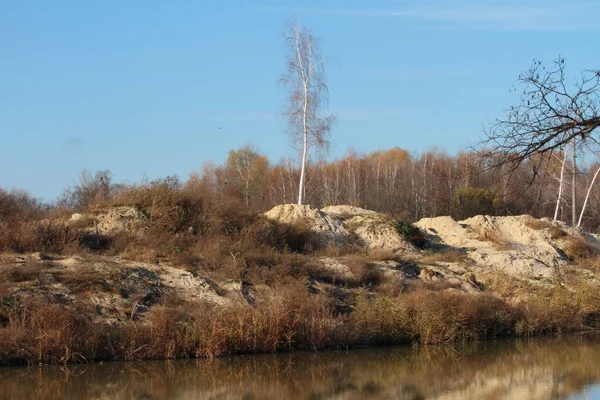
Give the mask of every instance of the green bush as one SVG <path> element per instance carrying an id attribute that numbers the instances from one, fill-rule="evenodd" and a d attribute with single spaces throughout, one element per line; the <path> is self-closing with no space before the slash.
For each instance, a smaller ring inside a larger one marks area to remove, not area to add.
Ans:
<path id="1" fill-rule="evenodd" d="M 502 200 L 491 191 L 488 189 L 472 187 L 464 187 L 457 190 L 454 197 L 454 219 L 459 220 L 465 219 L 477 215 L 497 215 L 502 206 Z"/>
<path id="2" fill-rule="evenodd" d="M 412 244 L 416 247 L 422 249 L 427 247 L 427 241 L 419 229 L 414 226 L 409 222 L 404 220 L 401 220 L 396 223 L 396 232 L 406 240 Z"/>

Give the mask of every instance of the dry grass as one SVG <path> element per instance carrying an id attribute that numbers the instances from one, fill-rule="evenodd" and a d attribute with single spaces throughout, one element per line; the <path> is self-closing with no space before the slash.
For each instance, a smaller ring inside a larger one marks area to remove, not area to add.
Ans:
<path id="1" fill-rule="evenodd" d="M 407 286 L 407 289 L 411 291 L 420 291 L 422 290 L 434 292 L 440 292 L 445 291 L 449 289 L 455 290 L 461 287 L 460 283 L 450 282 L 446 280 L 440 279 L 438 280 L 427 280 L 429 281 L 418 280 L 410 281 Z"/>
<path id="2" fill-rule="evenodd" d="M 63 306 L 52 304 L 37 304 L 33 302 L 28 302 L 24 304 L 10 304 L 4 303 L 0 309 L 0 315 L 4 316 L 5 321 L 4 326 L 0 328 L 0 364 L 29 363 L 35 362 L 52 363 L 64 363 L 74 361 L 81 361 L 92 360 L 98 357 L 98 335 L 100 331 L 89 322 L 85 316 Z"/>
<path id="3" fill-rule="evenodd" d="M 551 239 L 557 239 L 563 237 L 568 234 L 557 226 L 550 222 L 552 221 L 533 218 L 529 218 L 525 223 L 525 225 L 532 229 L 537 230 L 548 230 L 550 234 Z"/>
<path id="4" fill-rule="evenodd" d="M 514 334 L 518 336 L 526 336 L 561 333 L 600 328 L 600 291 L 597 285 L 593 285 L 576 276 L 571 277 L 565 276 L 560 278 L 569 282 L 559 282 L 551 288 L 525 282 L 501 273 L 496 273 L 485 282 L 487 288 L 498 296 L 513 304 L 515 319 Z"/>
<path id="5" fill-rule="evenodd" d="M 592 256 L 577 260 L 576 264 L 575 265 L 580 268 L 586 269 L 595 273 L 600 273 L 600 257 L 596 256 Z"/>
<path id="6" fill-rule="evenodd" d="M 438 262 L 445 262 L 452 263 L 467 264 L 471 263 L 471 259 L 466 252 L 459 249 L 453 248 L 445 248 L 438 252 L 429 252 L 422 257 L 420 261 L 424 264 L 434 264 Z"/>
<path id="7" fill-rule="evenodd" d="M 9 279 L 13 282 L 23 282 L 32 281 L 37 279 L 44 268 L 44 264 L 34 259 L 29 259 L 21 265 L 16 265 L 9 269 L 8 273 Z"/>
<path id="8" fill-rule="evenodd" d="M 549 229 L 553 228 L 554 226 L 551 221 L 530 217 L 525 221 L 525 225 L 532 229 L 536 230 Z"/>
<path id="9" fill-rule="evenodd" d="M 512 244 L 508 241 L 502 238 L 495 230 L 491 229 L 486 229 L 478 232 L 478 240 L 490 242 L 495 249 L 501 251 L 507 251 L 513 248 Z"/>
<path id="10" fill-rule="evenodd" d="M 80 232 L 70 227 L 62 221 L 43 220 L 30 222 L 26 221 L 18 222 L 12 225 L 0 225 L 0 250 L 5 251 L 11 251 L 20 253 L 29 252 L 48 252 L 59 253 L 76 250 L 79 246 L 81 236 Z"/>
<path id="11" fill-rule="evenodd" d="M 600 306 L 600 295 L 597 288 L 581 287 L 574 290 L 558 286 L 551 290 L 538 290 L 535 296 L 528 296 L 527 300 L 520 303 L 518 309 L 518 319 L 515 325 L 515 334 L 519 336 L 527 336 L 545 334 L 551 334 L 585 330 L 598 326 L 598 306 Z"/>
<path id="12" fill-rule="evenodd" d="M 56 363 L 91 360 L 125 360 L 192 357 L 215 357 L 229 354 L 291 350 L 336 348 L 366 344 L 389 343 L 449 343 L 516 335 L 523 336 L 565 332 L 599 326 L 600 294 L 596 288 L 580 286 L 575 292 L 564 289 L 544 292 L 513 305 L 486 294 L 470 295 L 454 291 L 435 291 L 420 287 L 396 293 L 380 293 L 362 289 L 357 292 L 352 312 L 341 315 L 335 312 L 335 305 L 327 294 L 307 295 L 305 286 L 297 280 L 278 286 L 275 295 L 265 298 L 254 305 L 242 304 L 227 308 L 206 305 L 198 307 L 185 302 L 173 301 L 153 306 L 140 320 L 130 320 L 115 326 L 93 324 L 84 314 L 57 304 L 3 302 L 0 306 L 0 363 L 31 362 Z"/>
<path id="13" fill-rule="evenodd" d="M 564 243 L 563 249 L 565 253 L 569 258 L 572 261 L 578 262 L 579 261 L 588 259 L 594 254 L 591 248 L 588 244 L 583 238 L 574 236 L 570 236 L 563 239 Z"/>
<path id="14" fill-rule="evenodd" d="M 370 249 L 366 254 L 367 259 L 370 261 L 383 261 L 396 260 L 400 258 L 397 253 L 389 250 L 379 249 Z"/>
<path id="15" fill-rule="evenodd" d="M 495 271 L 494 273 L 489 274 L 483 279 L 483 283 L 487 290 L 498 295 L 500 298 L 507 299 L 515 298 L 524 293 L 529 293 L 533 288 L 525 282 L 503 272 L 499 271 Z"/>
<path id="16" fill-rule="evenodd" d="M 471 296 L 455 292 L 436 292 L 424 290 L 401 294 L 394 298 L 378 297 L 363 297 L 358 303 L 354 318 L 359 331 L 364 335 L 363 339 L 372 342 L 396 342 L 409 341 L 423 343 L 443 343 L 503 336 L 510 332 L 511 314 L 507 306 L 501 301 L 490 296 Z"/>

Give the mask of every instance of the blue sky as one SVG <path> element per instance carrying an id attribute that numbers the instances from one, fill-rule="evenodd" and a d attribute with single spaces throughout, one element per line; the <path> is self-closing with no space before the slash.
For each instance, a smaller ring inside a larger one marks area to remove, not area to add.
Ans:
<path id="1" fill-rule="evenodd" d="M 275 84 L 284 71 L 283 24 L 298 13 L 303 24 L 324 40 L 324 53 L 334 57 L 327 67 L 330 96 L 329 108 L 339 119 L 332 133 L 331 159 L 342 157 L 351 146 L 361 153 L 398 146 L 417 153 L 435 146 L 452 154 L 481 139 L 482 125 L 498 116 L 519 98 L 508 90 L 534 58 L 550 62 L 561 54 L 567 59 L 568 71 L 574 77 L 584 68 L 600 69 L 600 55 L 597 50 L 599 1 L 517 1 L 390 1 L 315 1 L 154 1 L 150 0 L 54 1 L 0 1 L 0 188 L 23 188 L 35 196 L 51 201 L 75 181 L 82 168 L 91 171 L 110 169 L 117 181 L 132 182 L 175 174 L 185 178 L 209 159 L 222 163 L 229 150 L 251 142 L 274 161 L 297 154 L 285 133 L 285 123 L 280 116 L 286 92 Z"/>

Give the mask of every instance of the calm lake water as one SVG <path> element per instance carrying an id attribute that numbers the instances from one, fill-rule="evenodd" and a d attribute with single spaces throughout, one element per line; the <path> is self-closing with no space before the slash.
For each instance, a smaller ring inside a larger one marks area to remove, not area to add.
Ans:
<path id="1" fill-rule="evenodd" d="M 435 346 L 418 349 L 407 347 L 390 347 L 331 352 L 238 356 L 207 362 L 203 360 L 189 360 L 91 364 L 62 367 L 44 366 L 23 368 L 0 368 L 0 399 L 287 399 L 545 399 L 600 399 L 600 337 L 575 337 L 513 341 L 488 342 L 464 347 Z"/>

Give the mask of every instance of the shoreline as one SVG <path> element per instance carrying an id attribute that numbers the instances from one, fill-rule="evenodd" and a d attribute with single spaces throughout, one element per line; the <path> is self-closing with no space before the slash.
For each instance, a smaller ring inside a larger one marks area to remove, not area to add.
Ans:
<path id="1" fill-rule="evenodd" d="M 600 281 L 595 277 L 600 260 L 600 243 L 594 235 L 582 233 L 563 224 L 521 216 L 476 216 L 459 222 L 447 217 L 425 218 L 413 224 L 357 207 L 337 206 L 318 210 L 308 206 L 283 205 L 263 215 L 238 215 L 238 222 L 213 222 L 220 230 L 202 234 L 192 231 L 176 235 L 148 224 L 148 218 L 132 207 L 112 208 L 94 216 L 79 215 L 74 220 L 41 222 L 31 225 L 38 243 L 61 244 L 60 251 L 0 252 L 0 364 L 35 363 L 61 364 L 91 361 L 193 358 L 213 358 L 231 354 L 330 349 L 387 344 L 446 344 L 504 337 L 525 337 L 598 330 L 600 326 Z"/>

